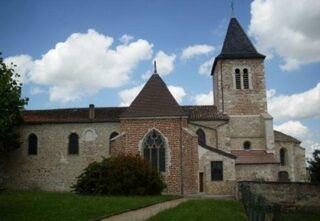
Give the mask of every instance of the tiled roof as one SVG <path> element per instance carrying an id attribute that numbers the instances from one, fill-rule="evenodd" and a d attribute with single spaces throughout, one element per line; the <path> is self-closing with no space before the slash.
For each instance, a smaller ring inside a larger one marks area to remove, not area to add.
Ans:
<path id="1" fill-rule="evenodd" d="M 95 119 L 89 119 L 89 108 L 76 108 L 62 109 L 40 110 L 26 110 L 22 112 L 22 115 L 25 123 L 31 124 L 34 123 L 65 123 L 100 122 L 115 122 L 119 121 L 119 115 L 125 111 L 127 107 L 108 107 L 104 108 L 95 108 Z"/>
<path id="2" fill-rule="evenodd" d="M 228 115 L 222 113 L 218 111 L 217 107 L 214 105 L 202 105 L 198 106 L 192 105 L 190 106 L 181 106 L 183 110 L 183 111 L 187 112 L 190 120 L 227 120 L 229 119 Z"/>
<path id="3" fill-rule="evenodd" d="M 274 154 L 270 153 L 265 152 L 267 151 L 261 150 L 232 150 L 231 153 L 237 157 L 236 162 L 236 164 L 260 164 L 279 164 L 280 162 L 275 158 Z"/>
<path id="4" fill-rule="evenodd" d="M 231 59 L 252 58 L 260 58 L 264 60 L 265 56 L 257 52 L 257 51 L 245 32 L 239 23 L 236 18 L 232 17 L 230 21 L 222 49 L 220 54 L 215 59 L 211 74 L 213 74 L 213 73 L 217 60 L 222 59 Z"/>
<path id="5" fill-rule="evenodd" d="M 200 146 L 208 150 L 216 153 L 227 157 L 232 159 L 236 159 L 237 157 L 231 153 L 226 152 L 220 149 L 215 148 L 207 145 L 205 144 L 201 144 Z"/>
<path id="6" fill-rule="evenodd" d="M 293 137 L 278 131 L 274 130 L 274 133 L 275 141 L 284 142 L 291 142 L 300 143 L 302 142 Z"/>
<path id="7" fill-rule="evenodd" d="M 119 116 L 129 107 L 95 107 L 95 119 L 89 119 L 89 108 L 75 108 L 61 109 L 39 110 L 24 110 L 22 113 L 23 118 L 25 123 L 29 124 L 46 123 L 74 123 L 97 122 L 120 122 Z M 189 116 L 189 120 L 227 120 L 228 116 L 218 112 L 216 107 L 212 105 L 211 106 L 181 106 L 182 110 Z"/>
<path id="8" fill-rule="evenodd" d="M 151 117 L 172 116 L 186 116 L 186 113 L 184 113 L 168 89 L 166 85 L 158 74 L 154 73 L 147 82 L 143 88 L 128 108 L 124 113 L 120 115 L 120 118 L 143 117 Z"/>

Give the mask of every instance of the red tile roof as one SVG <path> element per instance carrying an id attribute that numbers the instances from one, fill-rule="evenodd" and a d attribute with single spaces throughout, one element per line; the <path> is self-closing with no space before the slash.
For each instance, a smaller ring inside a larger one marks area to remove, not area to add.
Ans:
<path id="1" fill-rule="evenodd" d="M 236 162 L 236 164 L 278 164 L 281 162 L 275 158 L 274 154 L 270 153 L 265 152 L 267 151 L 261 150 L 232 150 L 231 153 L 237 157 Z"/>

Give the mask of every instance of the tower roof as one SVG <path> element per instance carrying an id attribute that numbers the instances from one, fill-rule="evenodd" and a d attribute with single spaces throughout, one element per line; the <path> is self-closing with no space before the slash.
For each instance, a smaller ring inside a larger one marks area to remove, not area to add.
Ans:
<path id="1" fill-rule="evenodd" d="M 222 59 L 232 59 L 259 58 L 264 59 L 265 55 L 258 53 L 254 46 L 243 29 L 239 23 L 236 18 L 232 17 L 230 20 L 226 35 L 221 52 L 215 59 L 212 70 L 211 74 L 214 74 L 213 73 L 217 60 Z"/>
<path id="2" fill-rule="evenodd" d="M 187 116 L 187 114 L 183 111 L 174 98 L 168 89 L 165 83 L 157 73 L 154 73 L 147 82 L 143 88 L 128 108 L 120 117 L 122 118 L 141 117 L 152 117 L 173 116 Z"/>

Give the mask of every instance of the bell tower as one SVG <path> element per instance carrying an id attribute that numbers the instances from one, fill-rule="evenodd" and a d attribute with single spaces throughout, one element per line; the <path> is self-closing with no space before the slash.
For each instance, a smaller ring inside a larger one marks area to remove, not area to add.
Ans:
<path id="1" fill-rule="evenodd" d="M 240 25 L 236 18 L 232 17 L 229 24 L 221 53 L 215 58 L 211 74 L 213 76 L 214 92 L 214 102 L 220 111 L 230 115 L 244 115 L 261 114 L 267 112 L 266 94 L 264 70 L 264 62 L 265 56 L 257 52 L 255 48 Z"/>

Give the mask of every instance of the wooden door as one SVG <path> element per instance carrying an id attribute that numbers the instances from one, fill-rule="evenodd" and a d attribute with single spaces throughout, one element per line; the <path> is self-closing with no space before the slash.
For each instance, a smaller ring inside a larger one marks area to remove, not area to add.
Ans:
<path id="1" fill-rule="evenodd" d="M 201 172 L 200 174 L 199 172 L 199 192 L 204 192 L 203 184 L 204 184 L 203 180 L 204 176 L 202 175 L 205 175 Z"/>

